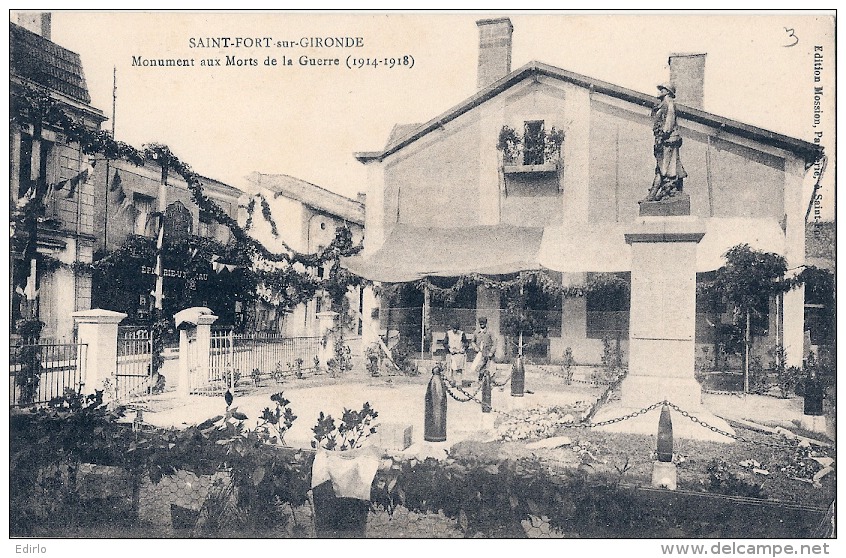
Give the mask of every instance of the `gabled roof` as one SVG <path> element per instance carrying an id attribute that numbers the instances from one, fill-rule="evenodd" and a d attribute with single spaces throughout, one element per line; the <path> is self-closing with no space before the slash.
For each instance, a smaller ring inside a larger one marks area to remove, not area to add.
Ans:
<path id="1" fill-rule="evenodd" d="M 285 174 L 263 174 L 254 172 L 247 176 L 248 183 L 260 188 L 265 188 L 273 192 L 275 197 L 286 197 L 300 202 L 314 209 L 352 223 L 363 225 L 365 216 L 364 207 L 362 203 L 308 182 Z"/>
<path id="2" fill-rule="evenodd" d="M 91 101 L 84 75 L 80 55 L 62 47 L 45 38 L 22 27 L 10 22 L 10 69 L 12 74 L 63 94 L 74 100 L 88 105 Z"/>
<path id="3" fill-rule="evenodd" d="M 563 81 L 645 107 L 652 107 L 655 101 L 653 96 L 539 62 L 532 61 L 483 89 L 459 104 L 433 119 L 389 143 L 382 152 L 355 152 L 356 159 L 363 163 L 376 160 L 380 161 L 447 123 L 506 90 L 527 78 L 538 76 L 546 76 Z M 680 117 L 792 152 L 804 158 L 806 165 L 810 165 L 821 156 L 823 149 L 818 145 L 716 115 L 697 109 L 677 104 L 677 113 Z M 392 136 L 396 135 L 397 127 L 395 127 Z"/>
<path id="4" fill-rule="evenodd" d="M 398 124 L 400 123 L 394 125 L 386 143 L 386 149 L 399 140 L 421 126 L 421 123 L 405 124 Z"/>

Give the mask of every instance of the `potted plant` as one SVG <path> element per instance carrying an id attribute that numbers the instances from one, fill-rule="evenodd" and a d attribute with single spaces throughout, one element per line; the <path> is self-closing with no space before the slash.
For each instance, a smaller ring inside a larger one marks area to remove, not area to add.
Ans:
<path id="1" fill-rule="evenodd" d="M 359 412 L 345 408 L 339 424 L 332 416 L 321 412 L 316 424 L 312 429 L 315 437 L 311 444 L 317 451 L 312 468 L 312 492 L 316 535 L 320 537 L 343 538 L 360 538 L 364 536 L 370 503 L 370 487 L 379 465 L 380 454 L 371 447 L 363 447 L 364 442 L 377 428 L 373 421 L 379 416 L 367 401 Z"/>

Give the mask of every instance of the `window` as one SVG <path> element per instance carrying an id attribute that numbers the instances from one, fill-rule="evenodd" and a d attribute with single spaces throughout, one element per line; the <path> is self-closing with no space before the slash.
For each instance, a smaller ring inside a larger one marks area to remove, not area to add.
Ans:
<path id="1" fill-rule="evenodd" d="M 586 295 L 586 329 L 587 337 L 591 339 L 615 338 L 624 338 L 628 336 L 630 301 L 629 288 L 607 288 L 591 292 Z M 630 286 L 630 273 L 620 274 L 621 278 L 628 280 Z"/>
<path id="2" fill-rule="evenodd" d="M 133 228 L 134 234 L 145 236 L 152 236 L 153 223 L 151 217 L 153 210 L 155 198 L 134 192 L 132 205 L 135 209 L 135 218 Z"/>
<path id="3" fill-rule="evenodd" d="M 26 195 L 29 189 L 34 186 L 35 181 L 41 181 L 43 182 L 48 180 L 48 165 L 51 154 L 52 143 L 44 140 L 37 142 L 39 148 L 36 161 L 33 160 L 34 149 L 36 143 L 31 136 L 22 136 L 20 148 L 19 173 L 19 197 Z M 37 173 L 33 172 L 33 163 L 37 164 Z"/>
<path id="4" fill-rule="evenodd" d="M 544 140 L 545 136 L 544 127 L 544 121 L 529 121 L 525 122 L 523 162 L 524 165 L 540 165 L 544 163 Z"/>
<path id="5" fill-rule="evenodd" d="M 212 238 L 215 237 L 217 229 L 215 220 L 209 213 L 201 209 L 199 213 L 199 236 Z"/>

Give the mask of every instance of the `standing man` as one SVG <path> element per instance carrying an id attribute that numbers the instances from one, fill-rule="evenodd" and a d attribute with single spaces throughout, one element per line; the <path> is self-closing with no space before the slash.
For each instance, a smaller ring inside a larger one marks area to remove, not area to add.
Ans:
<path id="1" fill-rule="evenodd" d="M 482 381 L 484 374 L 487 370 L 488 363 L 494 358 L 495 352 L 495 344 L 493 336 L 487 328 L 488 318 L 483 316 L 478 319 L 478 330 L 473 334 L 472 347 L 477 353 L 472 366 L 472 371 L 478 374 L 479 381 Z"/>
<path id="2" fill-rule="evenodd" d="M 464 332 L 460 330 L 460 326 L 458 321 L 453 321 L 444 341 L 444 345 L 449 355 L 449 367 L 450 379 L 454 384 L 460 382 L 466 362 L 466 349 L 470 345 Z"/>
<path id="3" fill-rule="evenodd" d="M 664 198 L 672 196 L 682 191 L 683 179 L 688 176 L 681 163 L 679 153 L 682 141 L 678 128 L 675 103 L 675 85 L 665 83 L 657 86 L 658 91 L 657 102 L 652 111 L 654 142 L 654 155 L 656 159 L 655 179 L 647 197 L 647 201 L 658 201 Z"/>

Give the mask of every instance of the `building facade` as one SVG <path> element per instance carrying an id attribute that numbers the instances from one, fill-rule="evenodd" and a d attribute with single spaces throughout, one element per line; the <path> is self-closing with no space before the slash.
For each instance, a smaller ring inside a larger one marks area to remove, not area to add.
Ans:
<path id="1" fill-rule="evenodd" d="M 346 261 L 350 271 L 387 284 L 427 280 L 447 286 L 458 277 L 476 274 L 504 280 L 522 271 L 544 271 L 556 284 L 579 286 L 590 282 L 597 273 L 614 273 L 627 282 L 631 263 L 623 232 L 638 218 L 638 202 L 645 198 L 655 172 L 651 110 L 656 97 L 534 61 L 511 72 L 512 22 L 504 18 L 479 21 L 478 91 L 463 102 L 423 124 L 397 125 L 382 151 L 356 153 L 356 158 L 370 170 L 364 254 Z M 691 215 L 704 221 L 708 231 L 699 247 L 697 271 L 705 275 L 722 266 L 725 250 L 740 243 L 785 256 L 790 270 L 804 265 L 806 200 L 801 199 L 807 169 L 822 155 L 819 146 L 711 114 L 702 109 L 705 55 L 670 55 L 671 79 L 677 89 L 677 112 L 682 140 L 681 156 L 688 174 L 683 191 L 690 196 Z M 628 335 L 628 301 L 625 296 L 588 296 L 540 297 L 537 306 L 553 313 L 543 352 L 550 358 L 560 358 L 568 347 L 578 363 L 599 363 L 605 338 L 618 339 L 625 354 Z M 379 329 L 404 328 L 424 344 L 458 317 L 463 328 L 472 331 L 477 316 L 485 315 L 496 333 L 508 302 L 498 290 L 480 286 L 462 290 L 439 311 L 425 292 L 408 291 L 393 302 L 380 301 Z M 787 348 L 790 364 L 802 363 L 804 292 L 798 287 L 759 311 L 755 332 L 760 350 L 779 342 Z M 697 309 L 697 345 L 703 352 L 713 345 L 721 320 L 731 321 L 716 308 Z M 392 307 L 408 308 L 406 314 L 394 314 Z"/>
<path id="2" fill-rule="evenodd" d="M 10 204 L 20 208 L 37 189 L 44 206 L 44 215 L 38 218 L 37 248 L 42 260 L 51 264 L 37 266 L 35 284 L 38 294 L 38 319 L 44 323 L 41 338 L 69 342 L 74 338 L 72 312 L 96 307 L 117 310 L 136 309 L 141 317 L 148 317 L 152 297 L 132 295 L 136 299 L 130 304 L 113 309 L 97 297 L 97 289 L 92 287 L 91 262 L 118 249 L 134 236 L 156 239 L 160 222 L 164 222 L 165 236 L 211 238 L 225 245 L 231 241 L 231 232 L 198 208 L 185 181 L 174 172 L 162 172 L 161 166 L 151 160 L 140 166 L 123 160 L 106 160 L 101 154 L 87 155 L 57 127 L 25 125 L 10 120 Z M 11 72 L 10 88 L 15 91 L 49 95 L 63 111 L 92 131 L 97 131 L 107 119 L 101 110 L 91 106 L 80 56 L 50 41 L 51 20 L 49 13 L 21 14 L 21 25 L 10 23 Z M 21 303 L 30 265 L 25 254 L 12 252 L 11 261 L 11 312 L 13 332 L 17 319 L 21 317 Z M 204 192 L 232 218 L 237 220 L 240 190 L 210 178 L 201 177 Z"/>
<path id="3" fill-rule="evenodd" d="M 44 214 L 38 218 L 36 235 L 39 261 L 33 281 L 38 293 L 37 317 L 44 323 L 42 338 L 68 342 L 72 336 L 72 312 L 91 308 L 91 277 L 76 265 L 91 263 L 96 246 L 96 238 L 94 233 L 95 193 L 90 179 L 93 161 L 59 129 L 46 125 L 21 124 L 10 118 L 10 205 L 19 209 L 36 193 L 44 205 Z M 92 106 L 79 55 L 50 41 L 51 21 L 48 13 L 22 16 L 21 25 L 10 23 L 10 93 L 24 95 L 28 92 L 46 96 L 89 130 L 96 131 L 106 119 L 102 111 Z M 10 298 L 12 334 L 16 333 L 16 321 L 20 318 L 25 286 L 31 269 L 29 256 L 13 249 L 10 259 Z M 16 235 L 27 234 L 16 230 Z"/>
<path id="4" fill-rule="evenodd" d="M 363 197 L 353 200 L 300 179 L 285 175 L 254 172 L 247 177 L 247 199 L 242 201 L 241 223 L 253 237 L 258 239 L 272 252 L 284 252 L 287 246 L 298 252 L 309 254 L 318 253 L 331 244 L 339 227 L 346 226 L 351 230 L 353 244 L 362 243 L 365 214 Z M 314 336 L 320 332 L 317 314 L 331 309 L 329 303 L 319 292 L 313 299 L 294 308 L 291 313 L 285 314 L 272 304 L 259 304 L 256 308 L 256 327 L 261 330 L 277 332 L 287 336 Z M 362 293 L 357 290 L 347 295 L 348 313 L 344 320 L 352 333 L 359 333 Z M 328 274 L 328 268 L 314 271 L 323 275 Z M 245 208 L 253 207 L 252 214 L 248 215 Z M 264 217 L 265 211 L 270 219 Z"/>

